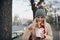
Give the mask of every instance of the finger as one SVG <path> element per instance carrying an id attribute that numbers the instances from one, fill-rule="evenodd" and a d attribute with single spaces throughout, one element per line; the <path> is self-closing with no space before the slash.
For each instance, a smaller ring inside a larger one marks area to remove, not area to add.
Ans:
<path id="1" fill-rule="evenodd" d="M 32 27 L 29 27 L 31 28 L 27 28 L 30 30 L 32 30 Z"/>

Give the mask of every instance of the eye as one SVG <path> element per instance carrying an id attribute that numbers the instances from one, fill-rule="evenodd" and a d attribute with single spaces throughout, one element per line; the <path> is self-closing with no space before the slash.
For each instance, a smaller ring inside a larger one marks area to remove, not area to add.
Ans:
<path id="1" fill-rule="evenodd" d="M 36 18 L 41 18 L 39 16 Z"/>
<path id="2" fill-rule="evenodd" d="M 43 18 L 43 16 L 38 17 L 40 16 L 36 17 L 39 18 Z"/>
<path id="3" fill-rule="evenodd" d="M 43 18 L 43 16 L 40 17 Z"/>

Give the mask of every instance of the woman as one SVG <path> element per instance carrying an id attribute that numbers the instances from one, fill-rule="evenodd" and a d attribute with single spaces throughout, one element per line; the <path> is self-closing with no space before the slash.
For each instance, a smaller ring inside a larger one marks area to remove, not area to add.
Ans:
<path id="1" fill-rule="evenodd" d="M 36 12 L 35 17 L 36 17 L 32 23 L 31 25 L 30 23 L 30 25 L 24 34 L 25 35 L 27 35 L 23 37 L 23 40 L 53 40 L 52 30 L 50 24 L 47 23 L 45 18 L 46 14 L 45 10 L 42 9 L 38 9 Z M 38 29 L 40 30 L 36 29 L 37 27 L 42 28 L 43 28 L 43 32 L 42 30 L 41 32 L 42 29 Z M 39 22 L 39 23 L 38 24 L 38 22 Z M 40 26 L 37 26 L 38 25 Z M 36 30 L 37 30 L 37 31 L 36 32 Z M 40 32 L 40 35 L 39 33 Z M 33 36 L 30 36 L 31 35 Z M 38 36 L 37 37 L 37 35 L 38 35 Z"/>

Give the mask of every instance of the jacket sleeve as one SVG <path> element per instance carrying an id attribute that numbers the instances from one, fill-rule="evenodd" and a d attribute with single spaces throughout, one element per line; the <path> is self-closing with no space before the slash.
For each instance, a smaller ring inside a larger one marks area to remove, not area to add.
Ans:
<path id="1" fill-rule="evenodd" d="M 30 24 L 26 29 L 22 37 L 23 40 L 28 40 L 32 32 L 32 30 L 27 29 L 33 26 L 33 24 Z"/>
<path id="2" fill-rule="evenodd" d="M 36 19 L 34 19 L 33 23 L 32 23 L 27 27 L 27 31 L 26 29 L 25 32 L 22 37 L 23 40 L 28 40 L 32 32 L 33 31 L 28 29 L 31 28 L 35 29 L 33 28 L 35 28 L 36 21 L 35 23 Z"/>
<path id="3" fill-rule="evenodd" d="M 23 40 L 28 40 L 31 34 L 31 30 L 27 30 L 29 29 L 25 30 L 25 31 L 22 37 Z"/>
<path id="4" fill-rule="evenodd" d="M 47 27 L 47 32 L 46 39 L 49 40 L 53 40 L 53 36 L 52 31 L 50 24 L 48 24 Z"/>

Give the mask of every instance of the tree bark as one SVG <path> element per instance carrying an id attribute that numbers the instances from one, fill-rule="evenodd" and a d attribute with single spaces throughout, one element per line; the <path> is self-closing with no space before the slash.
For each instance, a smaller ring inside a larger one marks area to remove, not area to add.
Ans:
<path id="1" fill-rule="evenodd" d="M 34 20 L 35 16 L 36 9 L 34 0 L 30 0 L 31 5 L 33 13 L 33 18 Z"/>
<path id="2" fill-rule="evenodd" d="M 12 32 L 11 34 L 12 28 L 11 29 L 12 25 L 12 0 L 0 0 L 0 40 L 12 40 L 11 37 L 11 36 Z"/>

